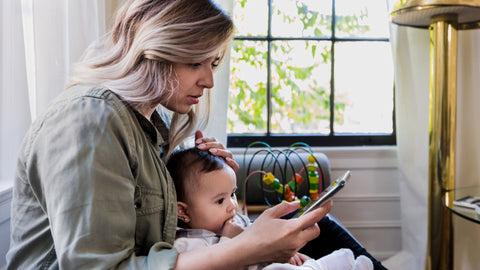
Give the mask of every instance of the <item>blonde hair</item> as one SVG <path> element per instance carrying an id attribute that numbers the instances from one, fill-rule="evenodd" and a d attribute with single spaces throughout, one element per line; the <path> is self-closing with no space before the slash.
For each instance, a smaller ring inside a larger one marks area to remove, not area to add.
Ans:
<path id="1" fill-rule="evenodd" d="M 129 0 L 118 11 L 113 29 L 101 40 L 89 46 L 80 62 L 75 65 L 73 74 L 70 79 L 70 85 L 83 84 L 89 84 L 100 85 L 109 89 L 120 96 L 137 110 L 153 107 L 168 100 L 178 84 L 173 66 L 174 63 L 188 64 L 201 62 L 212 57 L 222 57 L 232 37 L 233 31 L 233 22 L 224 12 L 209 0 Z M 200 127 L 199 111 L 203 113 L 204 119 L 208 119 L 210 102 L 208 96 L 204 109 L 197 106 L 184 116 L 174 112 L 169 137 L 170 148 L 168 155 L 186 138 L 193 134 L 194 130 Z M 206 96 L 210 95 L 207 90 Z"/>

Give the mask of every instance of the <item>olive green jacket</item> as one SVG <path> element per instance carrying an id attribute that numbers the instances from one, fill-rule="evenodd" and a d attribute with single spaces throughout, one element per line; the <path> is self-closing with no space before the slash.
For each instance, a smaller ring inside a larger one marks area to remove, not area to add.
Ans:
<path id="1" fill-rule="evenodd" d="M 80 85 L 66 90 L 53 102 L 44 115 L 34 122 L 25 138 L 19 155 L 14 186 L 11 213 L 11 245 L 6 257 L 8 269 L 174 269 L 178 252 L 173 248 L 177 218 L 176 197 L 173 183 L 162 160 L 162 156 L 167 146 L 169 121 L 164 121 L 166 114 L 155 112 L 152 118 L 153 124 L 109 90 L 99 87 Z"/>

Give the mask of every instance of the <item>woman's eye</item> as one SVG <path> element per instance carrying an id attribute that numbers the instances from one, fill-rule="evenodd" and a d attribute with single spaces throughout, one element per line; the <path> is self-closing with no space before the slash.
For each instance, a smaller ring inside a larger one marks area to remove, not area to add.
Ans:
<path id="1" fill-rule="evenodd" d="M 215 63 L 214 61 L 211 65 L 212 68 L 214 68 L 218 67 L 219 63 L 217 60 Z"/>
<path id="2" fill-rule="evenodd" d="M 190 64 L 192 67 L 197 67 L 201 66 L 201 63 L 194 63 Z"/>
<path id="3" fill-rule="evenodd" d="M 217 202 L 217 204 L 222 204 L 224 200 L 223 197 L 221 200 L 220 198 Z"/>
<path id="4" fill-rule="evenodd" d="M 232 193 L 231 196 L 232 198 L 236 198 L 236 194 L 234 193 Z"/>

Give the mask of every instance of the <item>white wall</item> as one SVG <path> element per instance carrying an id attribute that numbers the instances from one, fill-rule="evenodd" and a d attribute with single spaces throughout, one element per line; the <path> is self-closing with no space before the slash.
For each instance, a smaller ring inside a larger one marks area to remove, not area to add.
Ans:
<path id="1" fill-rule="evenodd" d="M 362 245 L 378 260 L 382 261 L 401 251 L 401 215 L 399 181 L 399 175 L 397 167 L 396 147 L 359 147 L 357 148 L 328 148 L 321 150 L 329 157 L 332 174 L 332 179 L 336 179 L 347 170 L 351 171 L 352 177 L 343 190 L 335 197 L 332 212 Z"/>

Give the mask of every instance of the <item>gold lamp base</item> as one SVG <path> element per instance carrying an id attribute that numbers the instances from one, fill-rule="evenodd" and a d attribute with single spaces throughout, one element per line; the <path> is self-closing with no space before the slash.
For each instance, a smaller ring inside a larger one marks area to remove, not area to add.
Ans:
<path id="1" fill-rule="evenodd" d="M 430 77 L 430 123 L 429 134 L 430 138 L 429 147 L 429 203 L 428 226 L 429 232 L 427 246 L 427 269 L 453 269 L 453 233 L 452 214 L 442 203 L 442 193 L 455 188 L 455 150 L 456 116 L 456 94 L 457 44 L 456 15 L 438 15 L 433 17 L 430 32 L 431 36 L 430 61 L 431 68 Z"/>
<path id="2" fill-rule="evenodd" d="M 453 269 L 453 234 L 452 213 L 443 205 L 452 202 L 454 198 L 446 196 L 446 202 L 442 202 L 442 194 L 455 188 L 455 159 L 456 111 L 457 53 L 457 30 L 465 29 L 480 28 L 480 0 L 458 0 L 454 1 L 444 0 L 399 0 L 391 13 L 392 22 L 399 25 L 430 29 L 431 44 L 430 51 L 430 77 L 429 132 L 429 170 L 428 233 L 426 269 L 442 269 L 448 270 Z"/>

